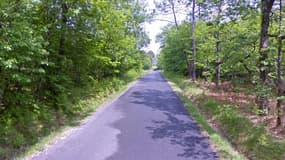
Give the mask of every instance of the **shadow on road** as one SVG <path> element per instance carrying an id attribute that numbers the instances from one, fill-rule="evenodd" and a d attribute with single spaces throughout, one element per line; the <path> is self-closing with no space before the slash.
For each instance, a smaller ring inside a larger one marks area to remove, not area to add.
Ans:
<path id="1" fill-rule="evenodd" d="M 152 108 L 154 110 L 159 110 L 163 112 L 170 113 L 174 115 L 188 115 L 188 114 L 185 108 L 176 106 L 183 106 L 183 103 L 179 101 L 178 102 L 178 98 L 173 92 L 169 91 L 163 91 L 152 89 L 147 89 L 143 91 L 136 91 L 132 93 L 130 97 L 131 101 L 130 102 L 137 105 L 138 104 L 142 106 L 144 106 Z"/>
<path id="2" fill-rule="evenodd" d="M 178 145 L 183 148 L 184 152 L 176 155 L 180 157 L 191 158 L 198 160 L 209 160 L 218 159 L 215 153 L 211 151 L 208 141 L 208 139 L 201 135 L 196 123 L 190 118 L 186 110 L 181 102 L 177 100 L 178 98 L 173 92 L 167 91 L 163 92 L 158 90 L 149 89 L 141 92 L 135 92 L 131 95 L 136 99 L 131 103 L 139 104 L 143 104 L 146 106 L 150 107 L 154 110 L 158 110 L 162 111 L 167 118 L 164 120 L 152 120 L 153 125 L 145 127 L 149 132 L 154 140 L 164 139 L 168 139 L 173 145 Z"/>
<path id="3" fill-rule="evenodd" d="M 216 154 L 211 149 L 208 142 L 208 139 L 202 136 L 197 125 L 189 115 L 183 104 L 167 83 L 157 71 L 142 78 L 139 83 L 120 98 L 120 102 L 116 108 L 124 117 L 114 123 L 110 126 L 121 131 L 117 137 L 118 147 L 116 152 L 106 159 L 108 160 L 187 160 L 217 160 L 218 158 Z"/>
<path id="4" fill-rule="evenodd" d="M 149 82 L 153 83 L 154 82 L 168 82 L 164 79 L 150 76 L 146 76 L 144 77 L 143 77 L 139 80 L 142 82 Z"/>

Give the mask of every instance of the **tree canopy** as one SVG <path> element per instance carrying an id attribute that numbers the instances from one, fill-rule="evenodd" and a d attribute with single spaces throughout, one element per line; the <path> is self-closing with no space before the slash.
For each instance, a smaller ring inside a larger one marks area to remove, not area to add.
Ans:
<path id="1" fill-rule="evenodd" d="M 234 83 L 240 83 L 254 85 L 254 93 L 257 97 L 257 104 L 264 114 L 268 114 L 269 109 L 269 99 L 273 97 L 279 101 L 284 93 L 281 86 L 284 86 L 283 79 L 284 62 L 282 64 L 283 38 L 283 28 L 282 24 L 284 11 L 282 7 L 283 1 L 263 0 L 259 2 L 253 1 L 234 1 L 230 0 L 212 1 L 205 1 L 178 1 L 188 8 L 189 14 L 193 18 L 188 18 L 177 27 L 173 25 L 164 29 L 164 30 L 158 38 L 162 45 L 161 52 L 159 56 L 159 67 L 168 72 L 173 72 L 190 76 L 193 80 L 192 72 L 196 72 L 197 76 L 207 81 L 212 81 L 216 83 L 216 87 L 219 88 L 219 84 L 223 81 L 230 81 Z M 281 102 L 279 102 L 278 110 L 278 125 L 281 125 Z M 193 43 L 194 39 L 197 44 Z"/>
<path id="2" fill-rule="evenodd" d="M 130 0 L 57 0 L 1 0 L 0 5 L 0 100 L 0 160 L 10 154 L 7 148 L 19 149 L 24 145 L 32 144 L 36 141 L 39 134 L 46 134 L 47 127 L 65 117 L 71 116 L 78 112 L 78 108 L 72 108 L 71 103 L 76 102 L 79 88 L 83 92 L 92 88 L 92 93 L 96 94 L 120 84 L 117 79 L 124 79 L 130 71 L 139 73 L 143 68 L 149 69 L 151 65 L 149 56 L 142 51 L 142 47 L 146 46 L 149 40 L 141 25 L 150 16 L 145 13 L 143 2 Z"/>

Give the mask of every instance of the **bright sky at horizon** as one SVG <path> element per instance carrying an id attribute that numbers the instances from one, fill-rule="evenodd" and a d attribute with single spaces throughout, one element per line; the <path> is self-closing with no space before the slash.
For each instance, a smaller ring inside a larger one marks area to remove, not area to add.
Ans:
<path id="1" fill-rule="evenodd" d="M 149 37 L 151 40 L 150 44 L 144 49 L 147 51 L 152 51 L 156 54 L 158 54 L 160 49 L 160 44 L 155 42 L 156 40 L 156 35 L 157 35 L 162 32 L 162 28 L 169 24 L 169 22 L 158 20 L 154 20 L 151 22 L 146 22 L 144 25 L 145 30 L 149 36 Z M 155 9 L 155 5 L 154 1 L 161 1 L 159 0 L 147 0 L 147 9 L 149 13 Z M 159 15 L 153 19 L 162 19 L 170 21 L 174 21 L 173 19 L 173 15 L 172 14 L 168 15 Z M 185 15 L 181 15 L 177 14 L 177 17 L 178 21 L 181 21 L 185 19 Z"/>

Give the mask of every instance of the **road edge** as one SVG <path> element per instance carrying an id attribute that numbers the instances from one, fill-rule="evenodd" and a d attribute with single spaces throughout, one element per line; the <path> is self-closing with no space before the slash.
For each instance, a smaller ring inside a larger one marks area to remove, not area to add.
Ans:
<path id="1" fill-rule="evenodd" d="M 247 160 L 247 158 L 246 158 L 232 147 L 231 144 L 220 135 L 216 132 L 214 128 L 212 128 L 208 121 L 205 119 L 199 111 L 197 107 L 192 102 L 187 95 L 184 94 L 184 89 L 178 86 L 175 82 L 171 80 L 171 78 L 166 77 L 164 73 L 160 71 L 160 73 L 167 82 L 168 84 L 179 98 L 183 104 L 189 115 L 198 126 L 200 130 L 200 133 L 206 137 L 209 141 L 211 148 L 217 155 L 221 160 L 228 160 L 229 157 L 224 157 L 223 154 L 227 154 L 232 157 L 229 159 L 236 160 Z M 210 135 L 215 133 L 214 138 Z M 195 110 L 194 114 L 191 111 Z"/>
<path id="2" fill-rule="evenodd" d="M 55 133 L 51 133 L 42 139 L 47 138 L 43 144 L 38 143 L 33 146 L 37 146 L 36 147 L 33 151 L 28 151 L 22 154 L 15 158 L 15 160 L 31 160 L 35 158 L 44 152 L 45 152 L 51 148 L 59 143 L 64 141 L 78 130 L 85 126 L 85 124 L 86 124 L 92 120 L 95 120 L 99 116 L 113 103 L 118 99 L 125 94 L 137 83 L 145 76 L 151 72 L 152 71 L 147 71 L 140 76 L 136 79 L 135 80 L 128 83 L 119 90 L 111 94 L 105 99 L 97 105 L 98 105 L 94 111 L 90 112 L 90 114 L 84 118 L 79 121 L 78 125 L 74 126 L 64 126 Z M 54 135 L 51 134 L 56 134 Z"/>

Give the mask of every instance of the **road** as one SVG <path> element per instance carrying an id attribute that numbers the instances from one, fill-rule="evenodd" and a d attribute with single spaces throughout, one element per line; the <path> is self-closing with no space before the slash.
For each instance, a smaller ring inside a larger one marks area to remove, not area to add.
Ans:
<path id="1" fill-rule="evenodd" d="M 41 153 L 30 159 L 35 160 L 214 160 L 218 159 L 217 155 L 211 149 L 209 145 L 208 139 L 202 136 L 196 124 L 188 114 L 181 101 L 172 90 L 165 79 L 161 75 L 158 71 L 152 71 L 137 82 L 123 94 L 119 97 L 103 107 L 97 112 L 89 118 L 89 120 L 66 138 L 58 142 Z"/>

